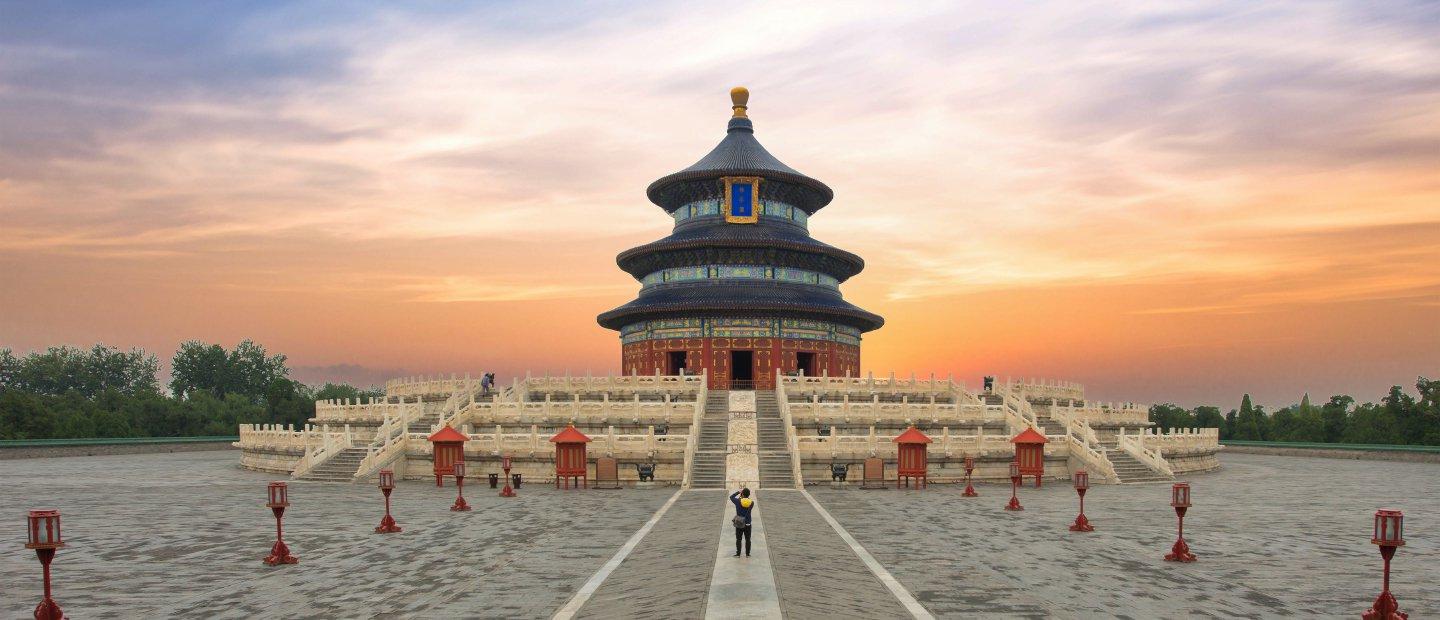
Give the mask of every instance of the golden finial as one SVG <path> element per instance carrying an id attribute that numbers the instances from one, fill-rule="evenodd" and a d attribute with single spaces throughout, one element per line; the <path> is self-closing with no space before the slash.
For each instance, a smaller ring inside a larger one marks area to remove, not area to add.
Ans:
<path id="1" fill-rule="evenodd" d="M 749 90 L 742 86 L 738 86 L 731 89 L 730 94 L 732 102 L 733 117 L 738 118 L 747 118 L 746 112 L 749 95 Z"/>

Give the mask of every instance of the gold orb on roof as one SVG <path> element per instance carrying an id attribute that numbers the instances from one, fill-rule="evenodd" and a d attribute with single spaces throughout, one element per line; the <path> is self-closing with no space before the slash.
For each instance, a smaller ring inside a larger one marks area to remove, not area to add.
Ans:
<path id="1" fill-rule="evenodd" d="M 732 102 L 732 108 L 734 112 L 734 117 L 742 118 L 746 116 L 747 105 L 749 96 L 749 90 L 742 86 L 738 86 L 731 89 L 730 94 Z"/>

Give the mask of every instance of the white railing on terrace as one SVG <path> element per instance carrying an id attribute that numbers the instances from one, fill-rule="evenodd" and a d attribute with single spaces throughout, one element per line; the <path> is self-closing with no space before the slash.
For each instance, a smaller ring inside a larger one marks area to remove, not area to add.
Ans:
<path id="1" fill-rule="evenodd" d="M 377 474 L 380 470 L 405 454 L 409 441 L 408 426 L 423 415 L 424 406 L 422 402 L 408 403 L 392 415 L 387 415 L 367 449 L 367 454 L 362 460 L 355 473 L 356 479 L 366 479 Z"/>
<path id="2" fill-rule="evenodd" d="M 1144 429 L 1133 435 L 1127 435 L 1123 429 L 1119 430 L 1117 447 L 1132 456 L 1152 470 L 1173 477 L 1174 472 L 1158 448 L 1147 448 L 1144 444 Z"/>
<path id="3" fill-rule="evenodd" d="M 803 489 L 804 485 L 803 481 L 798 439 L 793 422 L 789 400 L 786 394 L 786 385 L 783 374 L 777 369 L 774 395 L 779 411 L 787 445 L 791 458 L 792 479 L 797 487 Z"/>
<path id="4" fill-rule="evenodd" d="M 398 378 L 386 381 L 385 388 L 387 396 L 415 396 L 447 394 L 468 389 L 479 389 L 481 379 L 472 379 L 468 372 L 462 377 L 452 373 L 448 378 L 442 375 Z"/>
<path id="5" fill-rule="evenodd" d="M 383 400 L 368 398 L 363 401 L 356 399 L 342 399 L 320 400 L 315 402 L 315 419 L 322 421 L 329 420 L 359 420 L 378 419 L 382 420 L 387 416 L 395 413 L 406 405 L 402 403 L 390 403 Z"/>
<path id="6" fill-rule="evenodd" d="M 796 449 L 811 455 L 817 454 L 830 458 L 861 453 L 871 456 L 894 456 L 897 450 L 893 440 L 899 435 L 879 435 L 872 426 L 868 434 L 862 435 L 835 434 L 827 436 L 797 436 Z M 928 448 L 931 452 L 950 457 L 969 455 L 978 456 L 990 452 L 1013 453 L 1014 449 L 1006 434 L 985 434 L 982 427 L 977 434 L 963 435 L 952 435 L 948 427 L 943 427 L 939 436 L 932 436 L 933 443 Z"/>
<path id="7" fill-rule="evenodd" d="M 1013 435 L 1023 431 L 1027 428 L 1034 428 L 1043 433 L 1043 429 L 1039 423 L 1038 418 L 1023 392 L 1018 391 L 1015 387 L 1007 383 L 995 385 L 991 392 L 1002 399 L 1001 407 L 1006 418 L 1009 432 Z"/>
<path id="8" fill-rule="evenodd" d="M 348 425 L 341 430 L 331 431 L 329 425 L 325 425 L 318 430 L 309 430 L 305 432 L 306 449 L 305 453 L 297 463 L 291 474 L 292 478 L 298 478 L 308 473 L 316 467 L 342 451 L 353 446 L 353 436 Z"/>
<path id="9" fill-rule="evenodd" d="M 1093 424 L 1109 426 L 1117 425 L 1136 426 L 1145 426 L 1149 424 L 1149 407 L 1133 403 L 1088 403 L 1084 406 L 1062 405 L 1054 405 L 1050 407 L 1051 417 L 1058 419 L 1065 418 L 1083 419 Z"/>
<path id="10" fill-rule="evenodd" d="M 527 373 L 523 382 L 525 394 L 538 391 L 595 392 L 632 390 L 651 392 L 696 392 L 704 385 L 705 375 L 639 375 L 571 376 L 567 374 L 563 376 L 533 376 Z"/>
<path id="11" fill-rule="evenodd" d="M 879 393 L 898 394 L 926 394 L 930 395 L 949 394 L 955 403 L 980 403 L 979 397 L 965 389 L 964 384 L 950 378 L 938 379 L 933 375 L 928 379 L 917 378 L 913 374 L 909 379 L 897 378 L 893 372 L 889 377 L 877 378 L 871 373 L 864 377 L 832 377 L 825 374 L 817 376 L 803 376 L 781 375 L 777 380 L 777 385 L 783 383 L 787 392 L 807 396 L 820 393 L 837 393 L 870 395 Z"/>
<path id="12" fill-rule="evenodd" d="M 841 402 L 820 402 L 818 396 L 812 396 L 810 401 L 789 402 L 788 398 L 783 402 L 793 419 L 820 424 L 840 422 L 846 424 L 855 423 L 878 424 L 882 422 L 899 423 L 915 423 L 927 420 L 931 425 L 947 422 L 958 424 L 978 424 L 1000 422 L 1006 419 L 1000 407 L 988 407 L 981 403 L 957 405 L 927 402 L 880 402 L 876 396 L 864 401 L 850 400 L 848 393 Z"/>
<path id="13" fill-rule="evenodd" d="M 260 449 L 303 450 L 306 446 L 306 432 L 309 427 L 299 430 L 295 430 L 289 425 L 267 424 L 240 424 L 238 434 L 240 439 L 231 445 L 243 449 Z"/>
<path id="14" fill-rule="evenodd" d="M 688 489 L 691 485 L 691 475 L 696 450 L 698 445 L 701 426 L 708 394 L 708 382 L 706 378 L 706 371 L 702 371 L 701 379 L 691 416 L 691 423 L 685 449 L 683 463 L 684 471 L 682 479 L 682 489 Z"/>
<path id="15" fill-rule="evenodd" d="M 657 435 L 650 426 L 644 434 L 617 434 L 611 427 L 607 432 L 593 435 L 586 451 L 597 454 L 617 454 L 655 456 L 665 453 L 685 454 L 689 438 L 685 435 Z M 540 433 L 537 426 L 532 426 L 529 432 L 504 432 L 503 428 L 497 426 L 494 431 L 484 433 L 464 432 L 469 439 L 465 445 L 466 451 L 486 453 L 497 456 L 503 455 L 535 457 L 547 452 L 553 453 L 553 444 L 549 443 L 549 435 Z M 414 441 L 412 451 L 416 453 L 433 454 L 433 445 L 426 441 Z M 422 439 L 420 433 L 411 434 L 412 441 Z"/>
<path id="16" fill-rule="evenodd" d="M 1153 448 L 1162 452 L 1169 451 L 1209 449 L 1220 449 L 1218 428 L 1175 428 L 1163 433 L 1154 428 L 1141 429 L 1138 438 L 1139 444 L 1145 448 Z"/>
<path id="17" fill-rule="evenodd" d="M 1084 400 L 1084 386 L 1076 382 L 1031 378 L 1007 378 L 1004 384 L 1011 389 L 1025 393 L 1029 397 L 1038 399 L 1051 398 L 1078 400 Z"/>

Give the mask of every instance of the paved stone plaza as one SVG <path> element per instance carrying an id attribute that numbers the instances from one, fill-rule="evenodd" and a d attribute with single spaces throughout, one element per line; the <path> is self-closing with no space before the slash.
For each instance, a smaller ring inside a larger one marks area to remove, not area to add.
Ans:
<path id="1" fill-rule="evenodd" d="M 273 569 L 260 564 L 273 538 L 273 520 L 263 505 L 266 475 L 237 469 L 231 451 L 9 461 L 0 466 L 0 502 L 11 511 L 12 543 L 0 557 L 0 617 L 26 617 L 39 597 L 39 564 L 22 545 L 25 508 L 61 508 L 69 546 L 55 561 L 56 599 L 75 618 L 469 617 L 546 618 L 565 608 L 577 617 L 723 617 L 742 608 L 733 593 L 758 593 L 747 609 L 796 618 L 905 617 L 908 609 L 799 491 L 760 492 L 756 534 L 765 538 L 771 570 L 736 574 L 734 552 L 724 492 L 675 490 L 563 491 L 527 484 L 517 499 L 503 500 L 482 484 L 466 486 L 474 513 L 450 513 L 453 485 L 440 490 L 427 482 L 405 482 L 394 497 L 402 534 L 373 535 L 381 514 L 381 496 L 371 485 L 293 482 L 285 536 L 302 563 Z M 812 487 L 809 494 L 893 577 L 900 591 L 936 616 L 1089 617 L 1353 617 L 1368 606 L 1379 588 L 1379 556 L 1368 540 L 1373 510 L 1382 506 L 1404 509 L 1409 544 L 1397 554 L 1393 587 L 1404 609 L 1416 619 L 1440 614 L 1440 467 L 1429 464 L 1225 454 L 1222 471 L 1192 477 L 1195 504 L 1186 521 L 1187 537 L 1200 562 L 1184 566 L 1160 561 L 1175 536 L 1167 485 L 1096 486 L 1086 502 L 1096 533 L 1074 534 L 1065 529 L 1075 513 L 1075 493 L 1064 484 L 1022 489 L 1023 513 L 1001 511 L 1009 487 L 982 486 L 980 498 L 961 498 L 956 487 L 874 491 Z M 664 513 L 617 564 L 611 560 L 664 506 Z"/>

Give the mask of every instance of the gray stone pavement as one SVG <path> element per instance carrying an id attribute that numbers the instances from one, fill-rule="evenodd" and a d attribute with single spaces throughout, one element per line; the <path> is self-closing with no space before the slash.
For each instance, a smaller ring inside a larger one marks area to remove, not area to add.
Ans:
<path id="1" fill-rule="evenodd" d="M 56 599 L 76 618 L 184 617 L 189 618 L 439 618 L 462 617 L 549 618 L 674 494 L 673 489 L 567 492 L 526 484 L 518 499 L 504 500 L 483 485 L 466 486 L 474 513 L 450 513 L 455 488 L 436 489 L 431 482 L 404 482 L 395 495 L 396 515 L 405 533 L 373 535 L 383 509 L 380 494 L 370 485 L 293 482 L 285 532 L 302 564 L 271 569 L 259 563 L 273 540 L 273 520 L 263 505 L 266 475 L 237 469 L 232 452 L 200 452 L 0 462 L 0 503 L 10 515 L 8 546 L 0 546 L 0 617 L 27 617 L 40 595 L 38 561 L 22 545 L 25 508 L 61 508 L 69 546 L 55 562 Z M 1096 533 L 1068 533 L 1076 508 L 1074 491 L 1062 483 L 1022 489 L 1023 513 L 1002 511 L 1009 487 L 984 485 L 981 498 L 963 499 L 954 485 L 932 485 L 928 490 L 810 490 L 827 511 L 931 612 L 940 617 L 1353 617 L 1367 607 L 1379 589 L 1379 553 L 1367 540 L 1376 507 L 1405 509 L 1409 544 L 1397 554 L 1392 586 L 1411 618 L 1440 616 L 1440 467 L 1430 464 L 1230 454 L 1219 472 L 1193 476 L 1195 506 L 1186 519 L 1186 535 L 1200 562 L 1183 566 L 1160 560 L 1175 538 L 1167 485 L 1096 486 L 1086 501 Z M 723 492 L 686 491 L 579 612 L 584 617 L 701 617 L 709 591 L 727 503 Z M 782 611 L 789 617 L 904 617 L 904 609 L 798 492 L 761 492 L 758 498 Z"/>
<path id="2" fill-rule="evenodd" d="M 190 618 L 291 618 L 454 617 L 545 618 L 554 612 L 673 494 L 674 490 L 566 491 L 526 484 L 516 499 L 504 499 L 484 485 L 466 484 L 466 496 L 474 512 L 450 513 L 455 487 L 436 488 L 432 482 L 402 482 L 394 495 L 395 516 L 405 532 L 386 535 L 372 534 L 383 513 L 382 495 L 371 485 L 292 482 L 285 537 L 301 564 L 271 568 L 260 563 L 273 541 L 274 519 L 263 505 L 268 475 L 239 469 L 233 452 L 187 453 L 27 460 L 0 462 L 0 506 L 6 507 L 9 544 L 0 548 L 0 617 L 27 617 L 41 596 L 40 569 L 33 552 L 22 548 L 26 508 L 59 507 L 69 548 L 59 551 L 54 566 L 57 601 L 75 618 L 185 617 Z"/>
<path id="3" fill-rule="evenodd" d="M 606 580 L 576 615 L 581 618 L 698 618 L 703 616 L 715 559 L 715 548 L 720 543 L 719 514 L 726 505 L 726 492 L 718 490 L 692 490 L 684 493 L 633 551 Z"/>
<path id="4" fill-rule="evenodd" d="M 1062 483 L 1021 489 L 1022 513 L 1003 512 L 1009 486 L 982 485 L 979 498 L 962 498 L 954 485 L 932 485 L 927 491 L 812 489 L 813 496 L 931 612 L 942 617 L 985 615 L 1070 618 L 1093 617 L 1173 618 L 1188 617 L 1354 617 L 1367 608 L 1379 591 L 1381 563 L 1377 549 L 1369 543 L 1373 511 L 1381 507 L 1405 510 L 1408 542 L 1395 557 L 1392 589 L 1411 618 L 1440 616 L 1440 507 L 1440 467 L 1430 464 L 1225 454 L 1220 471 L 1191 477 L 1194 505 L 1186 517 L 1186 538 L 1199 561 L 1189 565 L 1162 561 L 1175 537 L 1175 515 L 1169 505 L 1169 484 L 1092 487 L 1085 506 L 1096 532 L 1069 533 L 1077 506 L 1075 491 Z"/>
<path id="5" fill-rule="evenodd" d="M 788 618 L 900 618 L 909 616 L 898 601 L 861 562 L 850 548 L 798 491 L 762 491 L 759 498 L 765 515 L 770 551 L 783 611 Z"/>

